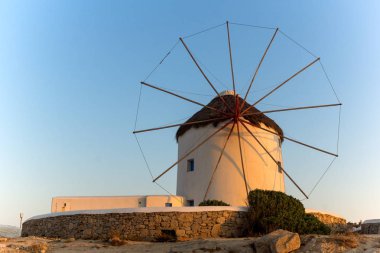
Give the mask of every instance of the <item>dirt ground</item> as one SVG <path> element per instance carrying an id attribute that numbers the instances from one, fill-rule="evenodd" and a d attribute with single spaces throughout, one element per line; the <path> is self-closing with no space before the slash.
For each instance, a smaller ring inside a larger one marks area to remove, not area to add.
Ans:
<path id="1" fill-rule="evenodd" d="M 189 252 L 193 253 L 212 252 L 224 252 L 228 253 L 239 252 L 256 252 L 252 246 L 257 237 L 227 239 L 221 238 L 217 239 L 197 240 L 181 242 L 165 242 L 161 243 L 157 242 L 111 241 L 76 240 L 74 239 L 54 239 L 34 237 L 28 237 L 24 238 L 21 237 L 17 238 L 0 238 L 0 253 L 11 252 L 55 252 L 59 253 L 88 252 L 106 253 L 129 252 Z M 347 234 L 343 235 L 317 236 L 313 235 L 301 236 L 302 245 L 300 249 L 296 251 L 297 253 L 306 252 L 357 252 L 380 253 L 380 235 L 365 235 Z"/>

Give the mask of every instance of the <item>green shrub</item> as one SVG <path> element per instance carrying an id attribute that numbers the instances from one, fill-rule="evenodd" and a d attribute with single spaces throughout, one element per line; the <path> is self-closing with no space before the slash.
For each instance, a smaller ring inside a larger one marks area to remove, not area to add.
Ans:
<path id="1" fill-rule="evenodd" d="M 314 216 L 311 214 L 305 214 L 304 219 L 304 223 L 302 228 L 300 232 L 299 230 L 299 233 L 304 234 L 322 234 L 326 235 L 331 233 L 331 229 L 326 225 L 319 220 Z"/>
<path id="2" fill-rule="evenodd" d="M 222 201 L 218 200 L 206 200 L 202 202 L 198 205 L 201 206 L 230 206 L 230 205 Z"/>
<path id="3" fill-rule="evenodd" d="M 251 232 L 256 233 L 269 233 L 277 229 L 282 229 L 303 234 L 308 233 L 326 234 L 329 229 L 328 227 L 313 216 L 305 214 L 305 210 L 303 205 L 300 201 L 293 197 L 281 192 L 264 190 L 254 190 L 249 193 L 248 200 L 250 208 L 249 211 L 248 216 L 250 224 Z"/>

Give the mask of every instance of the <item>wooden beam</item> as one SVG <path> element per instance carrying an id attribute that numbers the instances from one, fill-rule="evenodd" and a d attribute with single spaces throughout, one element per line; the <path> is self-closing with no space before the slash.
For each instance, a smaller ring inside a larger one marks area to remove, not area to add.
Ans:
<path id="1" fill-rule="evenodd" d="M 187 101 L 207 108 L 218 112 L 224 115 L 229 116 L 228 114 L 220 110 L 198 102 L 187 98 L 169 91 L 168 91 L 164 89 L 145 82 L 141 82 L 141 84 L 142 84 L 149 87 L 166 93 L 182 99 Z"/>
<path id="2" fill-rule="evenodd" d="M 261 59 L 259 63 L 251 80 L 250 84 L 244 97 L 243 102 L 240 108 L 241 111 L 244 106 L 244 105 L 246 102 L 248 95 L 256 77 L 259 70 L 269 49 L 271 45 L 274 40 L 275 37 L 278 32 L 278 30 L 280 29 L 276 28 L 275 32 L 272 37 Z"/>
<path id="3" fill-rule="evenodd" d="M 269 96 L 285 84 L 292 79 L 305 70 L 311 66 L 315 63 L 321 59 L 319 58 L 317 58 L 306 66 L 304 67 L 300 70 L 284 81 L 273 89 L 268 93 L 262 97 L 257 101 L 241 113 L 243 114 L 251 108 L 253 107 L 263 100 Z"/>
<path id="4" fill-rule="evenodd" d="M 230 22 L 226 21 L 227 32 L 228 38 L 229 55 L 230 61 L 230 66 L 232 78 L 233 87 L 234 95 L 236 94 L 235 80 L 234 75 L 233 65 L 232 54 L 230 39 L 230 36 L 229 23 Z"/>
<path id="5" fill-rule="evenodd" d="M 191 122 L 187 122 L 178 124 L 168 125 L 160 127 L 158 127 L 147 129 L 133 131 L 134 134 L 158 130 L 170 128 L 180 126 L 192 125 L 202 123 L 212 122 L 220 120 L 225 120 L 230 118 L 224 117 L 226 118 L 217 118 L 206 120 L 195 121 Z"/>
<path id="6" fill-rule="evenodd" d="M 216 171 L 218 167 L 225 150 L 226 147 L 229 139 L 233 131 L 235 125 L 235 121 L 229 133 L 222 149 L 219 157 L 215 167 L 214 169 L 211 177 L 207 188 L 203 199 L 205 201 L 210 187 L 214 176 Z"/>
<path id="7" fill-rule="evenodd" d="M 184 41 L 183 38 L 180 38 L 180 40 L 188 53 L 195 64 L 203 76 L 214 91 L 217 95 L 222 101 L 228 109 L 232 112 L 231 108 L 230 108 L 226 102 L 216 89 L 204 72 L 198 63 L 195 58 L 192 54 L 190 50 Z"/>
<path id="8" fill-rule="evenodd" d="M 246 120 L 240 119 L 241 121 L 268 132 L 290 141 L 304 146 L 315 150 L 332 156 L 338 157 L 338 155 L 322 149 L 315 147 L 305 143 L 299 141 L 285 136 L 283 134 L 282 136 L 278 133 L 276 131 L 272 131 L 262 127 L 258 126 L 257 126 Z"/>
<path id="9" fill-rule="evenodd" d="M 243 155 L 241 144 L 241 139 L 239 125 L 239 121 L 236 122 L 238 133 L 238 140 L 240 153 L 241 163 L 243 174 L 245 186 L 247 195 L 247 199 L 248 199 L 249 193 L 247 181 L 246 177 L 244 164 Z"/>
<path id="10" fill-rule="evenodd" d="M 256 141 L 265 151 L 270 157 L 276 165 L 280 167 L 281 169 L 285 174 L 298 189 L 308 200 L 308 196 L 307 195 L 293 179 L 284 169 L 281 165 L 278 164 L 278 162 L 270 153 L 265 147 L 257 138 L 249 129 L 244 123 L 244 122 L 239 120 L 242 124 L 243 126 L 251 135 Z"/>
<path id="11" fill-rule="evenodd" d="M 338 104 L 329 104 L 321 105 L 309 106 L 297 107 L 280 109 L 261 111 L 262 112 L 246 113 L 241 116 L 246 116 L 262 114 L 268 113 L 279 112 L 289 111 L 298 110 L 312 109 L 328 107 L 341 106 L 342 104 L 340 103 L 336 103 Z"/>

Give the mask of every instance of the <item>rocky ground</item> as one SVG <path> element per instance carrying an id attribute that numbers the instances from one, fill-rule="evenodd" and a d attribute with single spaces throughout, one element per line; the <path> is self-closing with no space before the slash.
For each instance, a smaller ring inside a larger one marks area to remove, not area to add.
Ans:
<path id="1" fill-rule="evenodd" d="M 0 226 L 0 237 L 19 237 L 21 234 L 21 230 L 18 228 L 13 226 L 1 225 Z"/>
<path id="2" fill-rule="evenodd" d="M 195 240 L 180 242 L 166 242 L 162 243 L 156 242 L 143 242 L 121 241 L 116 239 L 108 241 L 95 241 L 68 239 L 53 239 L 33 237 L 19 238 L 0 238 L 0 252 L 68 252 L 105 252 L 109 253 L 124 252 L 187 252 L 191 253 L 214 252 L 224 252 L 228 253 L 239 252 L 276 252 L 272 250 L 267 251 L 259 246 L 259 242 L 263 237 L 255 238 L 251 237 L 247 238 Z M 300 253 L 303 252 L 367 252 L 369 253 L 380 252 L 380 235 L 368 235 L 347 234 L 341 235 L 320 236 L 314 235 L 300 236 L 301 247 L 294 252 Z"/>

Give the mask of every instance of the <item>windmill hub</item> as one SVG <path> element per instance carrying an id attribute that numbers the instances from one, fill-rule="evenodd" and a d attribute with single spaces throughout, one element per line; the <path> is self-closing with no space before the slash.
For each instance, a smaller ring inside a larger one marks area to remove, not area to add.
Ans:
<path id="1" fill-rule="evenodd" d="M 219 93 L 220 96 L 231 95 L 235 95 L 235 92 L 232 90 L 226 90 Z"/>

